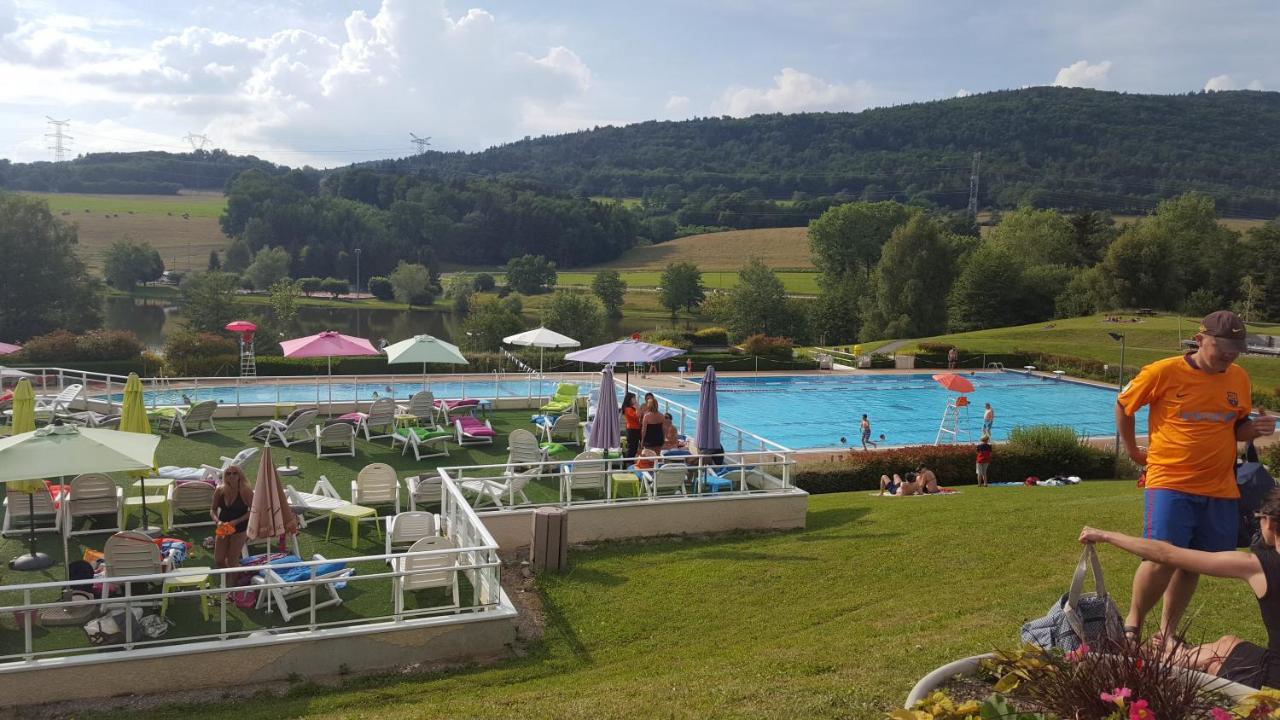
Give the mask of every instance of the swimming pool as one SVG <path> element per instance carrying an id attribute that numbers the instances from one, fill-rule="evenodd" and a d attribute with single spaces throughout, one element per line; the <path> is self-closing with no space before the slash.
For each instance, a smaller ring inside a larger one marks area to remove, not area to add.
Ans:
<path id="1" fill-rule="evenodd" d="M 862 414 L 868 414 L 875 440 L 883 433 L 885 445 L 933 444 L 948 399 L 956 395 L 943 389 L 927 374 L 845 376 L 799 376 L 754 378 L 720 377 L 717 382 L 720 419 L 793 449 L 831 448 L 851 445 L 861 447 L 858 423 Z M 1003 440 L 1014 425 L 1054 424 L 1071 426 L 1084 436 L 1111 436 L 1115 433 L 1114 417 L 1115 391 L 1066 380 L 1005 372 L 968 375 L 976 390 L 968 395 L 972 404 L 961 418 L 960 441 L 976 442 L 981 433 L 983 403 L 991 402 L 996 416 L 992 439 Z M 685 391 L 662 390 L 659 394 L 673 401 L 697 409 L 699 392 L 692 389 Z M 735 443 L 727 430 L 723 437 L 727 450 Z M 1138 428 L 1146 428 L 1146 410 L 1138 417 Z M 694 432 L 691 420 L 685 431 Z"/>
<path id="2" fill-rule="evenodd" d="M 216 400 L 223 404 L 328 403 L 330 386 L 324 378 L 302 382 L 279 383 L 265 382 L 240 385 L 216 385 L 176 389 L 144 391 L 144 405 L 181 405 L 183 393 L 196 402 Z M 429 381 L 426 386 L 438 398 L 490 398 L 543 396 L 553 393 L 556 381 L 530 380 Z M 378 383 L 374 382 L 358 383 L 335 381 L 332 385 L 333 402 L 370 401 L 376 394 L 404 399 L 423 389 L 423 382 Z M 113 402 L 120 403 L 123 398 L 122 392 L 111 395 Z"/>

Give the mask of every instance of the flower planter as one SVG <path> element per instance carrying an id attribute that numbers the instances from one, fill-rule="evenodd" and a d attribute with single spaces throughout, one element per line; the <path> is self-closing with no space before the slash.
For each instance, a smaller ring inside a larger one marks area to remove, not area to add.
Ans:
<path id="1" fill-rule="evenodd" d="M 907 697 L 905 707 L 910 708 L 955 675 L 968 675 L 976 673 L 982 660 L 993 658 L 995 653 L 986 653 L 965 658 L 948 663 L 930 672 L 917 682 Z M 1235 701 L 1240 701 L 1258 690 L 1198 671 L 1188 669 L 1183 671 L 1196 677 L 1204 687 L 1223 694 Z"/>

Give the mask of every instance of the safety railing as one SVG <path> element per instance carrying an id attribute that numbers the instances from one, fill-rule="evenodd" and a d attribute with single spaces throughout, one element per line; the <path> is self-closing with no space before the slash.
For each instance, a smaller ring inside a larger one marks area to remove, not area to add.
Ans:
<path id="1" fill-rule="evenodd" d="M 449 546 L 436 549 L 270 563 L 271 576 L 256 566 L 219 569 L 192 568 L 115 577 L 102 576 L 87 580 L 0 585 L 0 616 L 14 616 L 21 634 L 19 644 L 11 632 L 0 638 L 0 671 L 8 664 L 90 655 L 109 647 L 115 660 L 125 653 L 168 647 L 215 643 L 220 650 L 269 634 L 274 642 L 342 627 L 346 635 L 387 630 L 387 626 L 470 620 L 486 613 L 513 611 L 501 592 L 498 545 L 451 480 L 441 486 L 440 525 Z M 51 633 L 38 625 L 37 612 L 66 609 L 77 606 L 97 608 L 88 620 L 117 617 L 120 634 L 110 645 L 91 645 L 87 629 L 67 628 L 69 632 Z M 164 621 L 167 631 L 160 637 L 150 638 L 143 623 L 126 619 L 162 605 L 172 614 L 193 601 L 201 605 L 202 624 L 188 611 L 191 622 L 181 626 Z M 407 608 L 403 598 L 422 585 L 444 594 L 448 603 Z M 343 595 L 361 598 L 361 608 L 369 607 L 369 598 L 383 597 L 378 612 L 356 613 L 343 603 Z M 237 598 L 244 604 L 244 592 L 256 593 L 252 611 L 235 612 Z M 91 595 L 72 604 L 61 600 L 72 589 Z M 285 581 L 289 570 L 302 568 L 301 579 Z M 236 577 L 256 573 L 249 585 L 237 585 Z"/>
<path id="2" fill-rule="evenodd" d="M 792 453 L 793 449 L 727 422 L 720 421 L 722 448 L 736 452 L 754 452 L 759 451 L 785 453 Z M 680 434 L 692 436 L 696 427 L 698 409 L 682 404 L 659 393 L 653 393 L 659 402 L 662 412 L 671 414 L 673 423 Z M 646 390 L 635 385 L 638 394 L 642 394 Z M 723 444 L 726 438 L 731 442 Z"/>
<path id="3" fill-rule="evenodd" d="M 646 458 L 605 458 L 599 453 L 573 459 L 466 466 L 443 466 L 437 469 L 441 478 L 454 483 L 479 513 L 529 507 L 594 505 L 642 502 L 660 500 L 697 500 L 739 495 L 793 491 L 794 459 L 789 452 L 755 451 L 741 453 L 729 452 L 714 455 L 676 454 Z M 653 466 L 637 468 L 633 463 L 638 460 Z"/>

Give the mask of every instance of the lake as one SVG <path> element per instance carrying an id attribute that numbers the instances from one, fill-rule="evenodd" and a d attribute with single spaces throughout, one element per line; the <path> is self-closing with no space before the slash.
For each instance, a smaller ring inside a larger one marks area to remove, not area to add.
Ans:
<path id="1" fill-rule="evenodd" d="M 419 334 L 427 334 L 457 343 L 464 317 L 458 313 L 436 310 L 401 310 L 385 309 L 300 307 L 298 318 L 303 335 L 332 330 L 377 341 L 383 338 L 393 342 Z M 111 296 L 105 300 L 104 324 L 106 328 L 133 331 L 148 348 L 157 349 L 162 347 L 166 336 L 183 328 L 181 316 L 176 304 L 162 300 Z M 620 336 L 651 329 L 665 321 L 641 318 L 625 318 L 610 324 L 611 333 Z M 524 319 L 529 328 L 537 325 L 538 317 L 527 314 Z M 679 321 L 681 327 L 698 327 L 706 324 Z M 255 307 L 251 313 L 265 311 L 265 307 Z"/>

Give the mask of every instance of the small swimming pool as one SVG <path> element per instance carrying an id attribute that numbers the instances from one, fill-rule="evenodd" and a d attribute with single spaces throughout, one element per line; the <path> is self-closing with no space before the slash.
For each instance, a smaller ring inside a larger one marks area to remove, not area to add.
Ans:
<path id="1" fill-rule="evenodd" d="M 898 374 L 890 375 L 765 377 L 757 378 L 719 377 L 718 382 L 719 419 L 793 449 L 837 448 L 860 445 L 859 420 L 864 412 L 870 417 L 874 440 L 884 433 L 886 445 L 932 444 L 935 440 L 946 402 L 956 395 L 943 389 L 927 374 Z M 1115 433 L 1114 417 L 1115 391 L 1076 382 L 1009 372 L 968 375 L 975 388 L 966 417 L 962 410 L 960 441 L 976 442 L 981 433 L 983 403 L 991 403 L 996 415 L 992 439 L 1005 440 L 1012 426 L 1045 424 L 1068 425 L 1084 436 L 1111 436 Z M 662 390 L 660 394 L 676 402 L 697 409 L 699 392 L 692 389 L 685 391 Z M 1146 410 L 1138 417 L 1138 428 L 1146 428 Z M 725 448 L 730 449 L 730 432 L 724 432 Z M 691 422 L 686 432 L 694 432 Z"/>
<path id="2" fill-rule="evenodd" d="M 166 390 L 144 390 L 144 405 L 181 405 L 183 393 L 196 402 L 215 400 L 224 404 L 328 403 L 330 387 L 327 381 L 322 378 L 303 382 L 269 382 L 235 385 L 216 385 Z M 464 382 L 456 380 L 428 382 L 426 386 L 438 398 L 507 398 L 548 395 L 553 392 L 556 381 L 531 379 L 494 381 L 476 380 Z M 332 398 L 334 402 L 370 401 L 375 395 L 405 399 L 424 388 L 423 381 L 387 383 L 355 383 L 336 381 L 332 384 Z M 123 394 L 117 393 L 111 396 L 114 403 L 122 402 Z"/>

